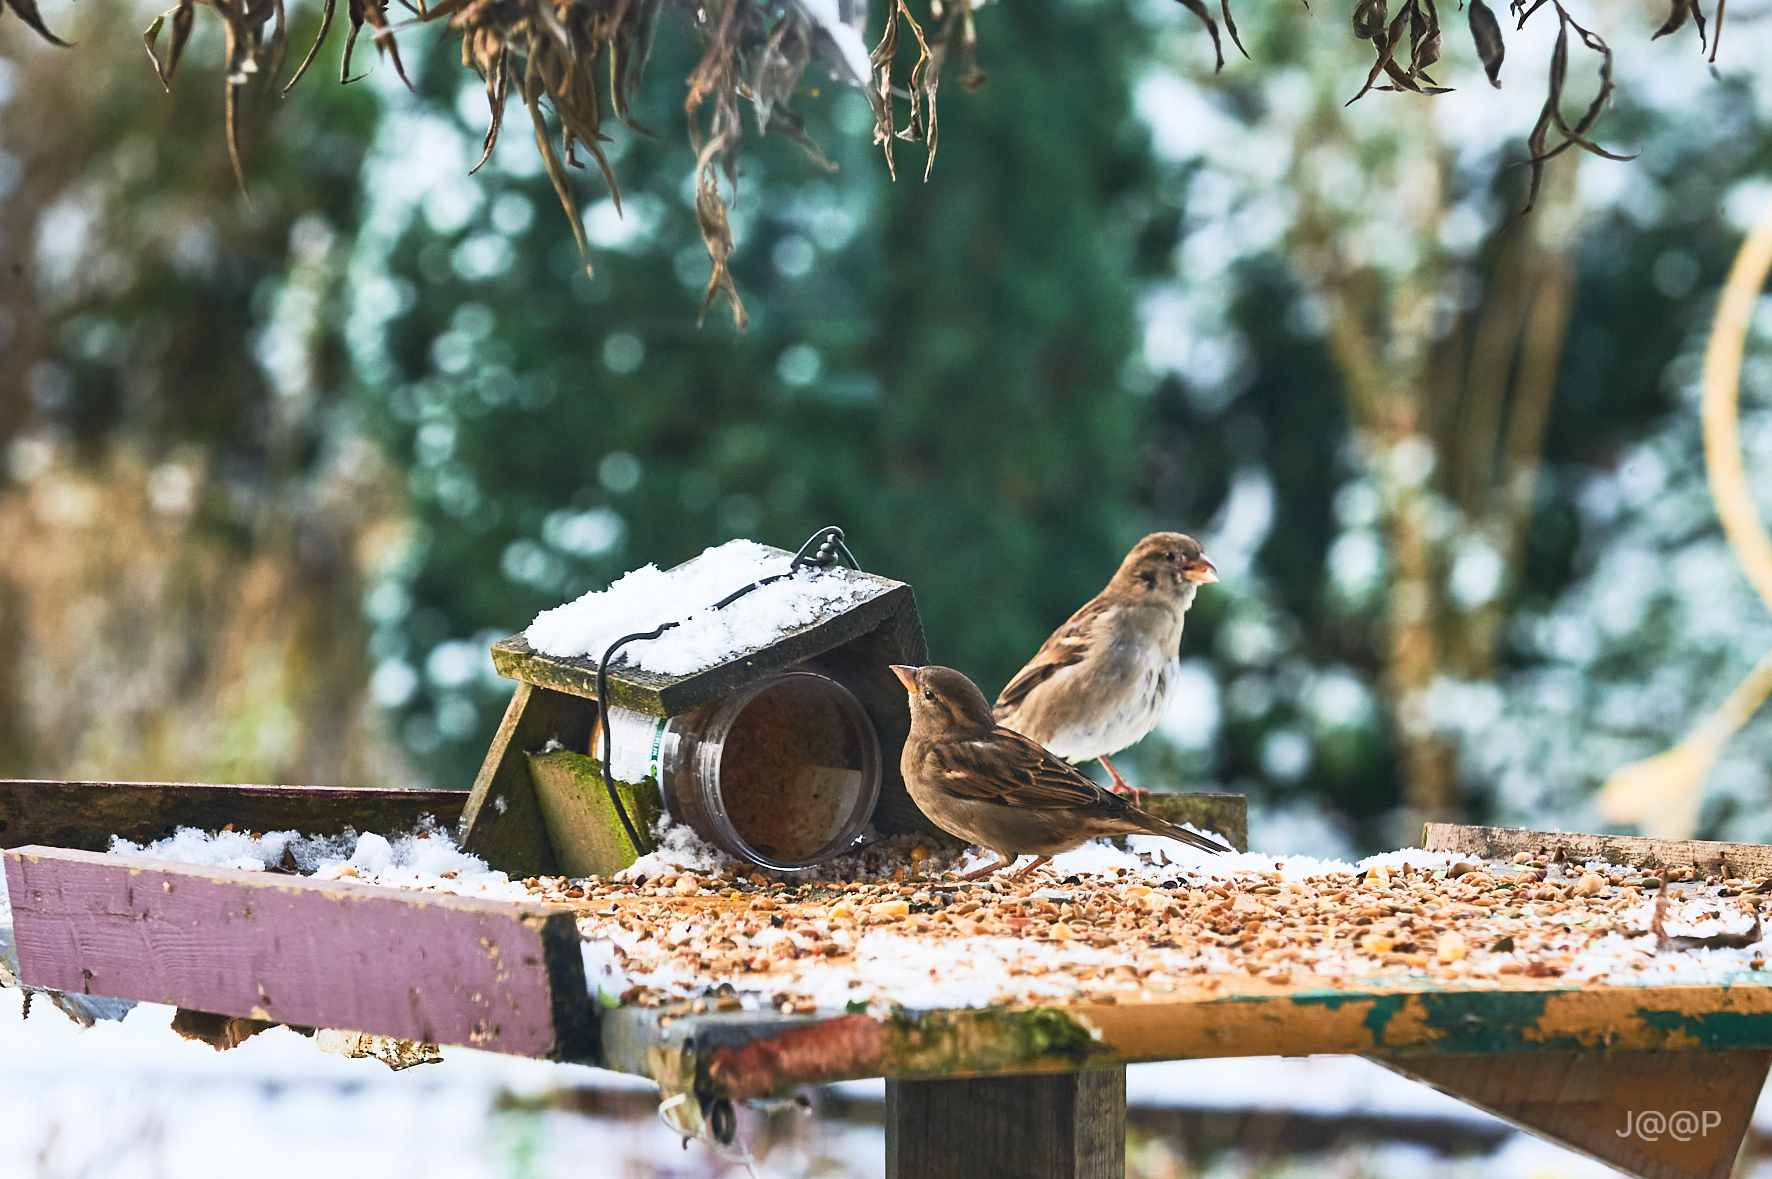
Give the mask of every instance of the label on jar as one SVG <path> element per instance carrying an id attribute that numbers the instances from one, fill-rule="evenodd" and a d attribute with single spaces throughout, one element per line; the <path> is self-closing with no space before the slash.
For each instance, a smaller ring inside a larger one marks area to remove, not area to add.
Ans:
<path id="1" fill-rule="evenodd" d="M 638 783 L 648 778 L 659 779 L 659 758 L 668 719 L 611 705 L 607 710 L 611 745 L 609 774 L 615 781 Z"/>

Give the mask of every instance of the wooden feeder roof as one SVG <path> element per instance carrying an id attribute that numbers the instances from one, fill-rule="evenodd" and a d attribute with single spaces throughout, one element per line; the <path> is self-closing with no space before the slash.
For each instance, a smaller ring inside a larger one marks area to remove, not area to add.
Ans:
<path id="1" fill-rule="evenodd" d="M 764 646 L 740 652 L 704 670 L 678 675 L 650 672 L 618 658 L 608 670 L 611 704 L 652 715 L 675 716 L 710 702 L 761 676 L 824 653 L 885 627 L 902 637 L 899 645 L 906 650 L 923 650 L 922 631 L 910 585 L 871 573 L 838 567 L 826 574 L 850 579 L 867 592 L 864 598 L 829 610 L 812 623 L 789 630 Z M 496 671 L 505 677 L 581 697 L 595 699 L 599 653 L 570 657 L 551 656 L 535 651 L 521 633 L 494 644 L 491 649 Z M 701 556 L 667 570 L 667 575 L 691 568 Z M 778 548 L 785 569 L 794 555 Z"/>

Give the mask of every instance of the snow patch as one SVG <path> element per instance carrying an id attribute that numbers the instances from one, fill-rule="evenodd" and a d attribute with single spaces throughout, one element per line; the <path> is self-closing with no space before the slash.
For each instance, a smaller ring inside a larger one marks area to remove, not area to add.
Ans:
<path id="1" fill-rule="evenodd" d="M 666 622 L 682 622 L 659 638 L 624 647 L 617 663 L 660 674 L 683 675 L 700 671 L 741 654 L 765 647 L 787 632 L 810 625 L 876 595 L 877 584 L 847 571 L 804 568 L 790 577 L 753 590 L 720 611 L 710 606 L 759 578 L 788 572 L 790 559 L 780 551 L 745 539 L 708 549 L 698 557 L 668 572 L 650 564 L 626 574 L 605 590 L 588 593 L 574 601 L 539 614 L 524 634 L 535 651 L 560 658 L 588 656 L 599 659 L 614 641 L 626 635 L 647 632 Z"/>
<path id="2" fill-rule="evenodd" d="M 176 862 L 253 871 L 293 868 L 320 880 L 354 878 L 365 883 L 512 900 L 528 899 L 526 886 L 489 867 L 485 861 L 461 850 L 448 832 L 429 822 L 410 833 L 390 838 L 376 833 L 330 837 L 304 836 L 292 830 L 254 835 L 231 831 L 210 832 L 183 827 L 167 838 L 144 845 L 113 836 L 110 852 Z"/>

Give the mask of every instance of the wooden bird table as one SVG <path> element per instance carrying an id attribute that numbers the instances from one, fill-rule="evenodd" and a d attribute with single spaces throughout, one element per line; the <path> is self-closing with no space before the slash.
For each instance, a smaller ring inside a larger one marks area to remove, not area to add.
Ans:
<path id="1" fill-rule="evenodd" d="M 1176 975 L 1164 989 L 970 1008 L 744 1009 L 728 990 L 662 1003 L 592 994 L 572 908 L 194 866 L 37 845 L 5 851 L 15 950 L 9 968 L 25 986 L 143 1001 L 300 1028 L 333 1028 L 596 1065 L 653 1078 L 676 1126 L 718 1134 L 735 1099 L 781 1094 L 797 1085 L 882 1076 L 887 1079 L 887 1174 L 902 1179 L 1096 1179 L 1124 1174 L 1125 1064 L 1168 1059 L 1335 1053 L 1364 1055 L 1556 1141 L 1646 1179 L 1721 1179 L 1730 1172 L 1772 1060 L 1772 980 L 1752 968 L 1698 985 L 1574 982 L 1525 974 L 1450 980 L 1428 974 L 1270 980 L 1245 971 Z M 1772 877 L 1772 849 L 1443 827 L 1427 830 L 1428 847 L 1493 859 L 1515 852 L 1599 857 Z M 645 898 L 661 930 L 738 900 L 725 895 Z"/>

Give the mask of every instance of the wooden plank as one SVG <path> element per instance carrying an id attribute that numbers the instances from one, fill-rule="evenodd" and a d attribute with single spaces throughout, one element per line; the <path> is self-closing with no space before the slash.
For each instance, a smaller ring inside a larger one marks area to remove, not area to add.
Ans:
<path id="1" fill-rule="evenodd" d="M 1752 1050 L 1713 1052 L 1685 1051 L 1655 1052 L 1602 1051 L 1551 1056 L 1533 1055 L 1447 1056 L 1382 1063 L 1495 1114 L 1527 1130 L 1644 1179 L 1728 1179 L 1772 1062 L 1772 1052 Z"/>
<path id="2" fill-rule="evenodd" d="M 534 787 L 560 871 L 572 877 L 611 876 L 630 865 L 650 848 L 636 848 L 630 841 L 610 800 L 597 759 L 565 749 L 527 757 Z M 643 836 L 652 829 L 663 809 L 656 781 L 649 777 L 642 783 L 614 783 L 628 816 Z"/>
<path id="3" fill-rule="evenodd" d="M 924 1081 L 888 1080 L 886 1100 L 886 1179 L 1122 1179 L 1125 1174 L 1125 1070 L 1123 1066 L 1072 1073 Z"/>
<path id="4" fill-rule="evenodd" d="M 518 684 L 480 770 L 461 816 L 458 840 L 465 849 L 514 877 L 559 873 L 560 869 L 530 773 L 528 754 L 542 751 L 551 740 L 570 750 L 587 750 L 597 710 L 581 698 L 525 683 Z"/>
<path id="5" fill-rule="evenodd" d="M 161 1003 L 227 1016 L 356 1031 L 430 1043 L 463 1045 L 524 1056 L 594 1061 L 595 1015 L 586 988 L 579 937 L 570 911 L 554 907 L 188 865 L 35 846 L 5 852 L 19 972 L 25 986 Z"/>
<path id="6" fill-rule="evenodd" d="M 1523 852 L 1550 855 L 1560 850 L 1566 858 L 1575 860 L 1600 859 L 1612 863 L 1649 868 L 1693 866 L 1699 873 L 1741 878 L 1772 877 L 1772 846 L 1691 840 L 1673 840 L 1631 836 L 1571 833 L 1438 823 L 1425 825 L 1422 845 L 1425 850 L 1506 859 Z"/>
<path id="7" fill-rule="evenodd" d="M 666 1043 L 694 1044 L 700 1089 L 735 1099 L 779 1095 L 795 1085 L 877 1076 L 914 1079 L 1067 1070 L 1109 1063 L 1273 1055 L 1350 1054 L 1405 1060 L 1440 1054 L 1500 1053 L 1544 1056 L 1600 1050 L 1772 1050 L 1772 988 L 1759 972 L 1744 971 L 1725 984 L 1668 986 L 1581 984 L 1518 977 L 1443 985 L 1426 980 L 1297 989 L 1253 979 L 1116 1003 L 899 1012 L 882 1018 L 838 1012 L 793 1016 L 626 1007 L 603 1014 L 605 1066 L 651 1076 L 650 1052 Z"/>
<path id="8" fill-rule="evenodd" d="M 468 796 L 466 791 L 328 787 L 296 785 L 220 785 L 187 783 L 59 781 L 0 779 L 0 848 L 35 844 L 104 851 L 113 834 L 142 844 L 169 836 L 180 826 L 215 831 L 229 824 L 239 831 L 297 830 L 309 835 L 338 835 L 349 829 L 387 833 L 412 829 L 427 815 L 446 827 L 455 827 Z"/>
<path id="9" fill-rule="evenodd" d="M 849 573 L 879 586 L 879 594 L 807 626 L 787 633 L 774 642 L 701 671 L 679 676 L 648 672 L 622 663 L 610 670 L 610 693 L 616 705 L 653 715 L 676 716 L 726 694 L 764 672 L 790 666 L 856 639 L 895 619 L 913 602 L 910 586 L 870 574 Z M 521 633 L 491 646 L 495 668 L 504 676 L 582 697 L 595 698 L 597 664 L 601 654 L 564 658 L 535 653 Z"/>
<path id="10" fill-rule="evenodd" d="M 1174 824 L 1191 824 L 1200 831 L 1216 832 L 1224 836 L 1237 852 L 1249 851 L 1246 795 L 1241 794 L 1209 792 L 1152 792 L 1145 801 L 1143 809 Z"/>

